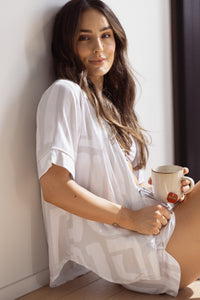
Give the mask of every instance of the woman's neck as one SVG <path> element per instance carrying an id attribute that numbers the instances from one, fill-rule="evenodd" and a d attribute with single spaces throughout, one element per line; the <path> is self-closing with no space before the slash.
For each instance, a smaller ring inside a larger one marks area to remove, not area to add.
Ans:
<path id="1" fill-rule="evenodd" d="M 96 92 L 97 94 L 102 96 L 103 86 L 103 77 L 98 78 L 100 77 L 96 78 L 90 78 L 90 79 L 94 85 L 95 87 Z"/>

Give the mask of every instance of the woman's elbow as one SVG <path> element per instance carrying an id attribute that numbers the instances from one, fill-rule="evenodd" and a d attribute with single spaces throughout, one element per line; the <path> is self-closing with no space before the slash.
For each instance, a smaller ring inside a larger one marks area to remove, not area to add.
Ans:
<path id="1" fill-rule="evenodd" d="M 40 179 L 40 183 L 42 191 L 43 197 L 45 201 L 58 206 L 58 202 L 62 200 L 63 198 L 66 199 L 66 182 L 71 179 L 70 178 L 70 173 L 65 169 L 64 168 L 53 165 Z"/>
<path id="2" fill-rule="evenodd" d="M 54 198 L 53 196 L 52 185 L 45 180 L 45 178 L 41 177 L 40 182 L 43 198 L 45 201 L 53 204 L 53 200 Z"/>
<path id="3" fill-rule="evenodd" d="M 56 184 L 56 179 L 52 174 L 51 170 L 48 170 L 40 179 L 40 183 L 43 196 L 43 198 L 45 201 L 53 204 L 55 201 L 55 194 L 57 189 Z"/>

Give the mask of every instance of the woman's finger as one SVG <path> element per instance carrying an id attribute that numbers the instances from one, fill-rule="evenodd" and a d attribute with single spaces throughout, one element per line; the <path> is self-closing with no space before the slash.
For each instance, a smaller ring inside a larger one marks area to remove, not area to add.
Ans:
<path id="1" fill-rule="evenodd" d="M 160 207 L 160 211 L 162 216 L 164 216 L 168 221 L 171 217 L 171 213 L 168 209 L 161 205 L 159 205 Z"/>
<path id="2" fill-rule="evenodd" d="M 183 170 L 183 174 L 185 175 L 189 173 L 189 169 L 186 167 L 184 167 Z"/>
<path id="3" fill-rule="evenodd" d="M 181 190 L 184 194 L 185 193 L 189 190 L 190 186 L 190 181 L 189 181 L 186 179 L 185 179 L 181 181 L 182 187 L 181 185 Z M 180 198 L 183 198 L 182 201 L 184 199 L 184 196 L 184 195 Z"/>
<path id="4" fill-rule="evenodd" d="M 190 183 L 190 181 L 186 179 L 183 179 L 181 182 L 182 186 L 188 186 Z"/>
<path id="5" fill-rule="evenodd" d="M 183 201 L 185 197 L 185 195 L 182 195 L 180 199 L 179 198 L 179 202 L 183 202 Z"/>
<path id="6" fill-rule="evenodd" d="M 152 179 L 151 176 L 148 180 L 148 184 L 152 185 Z"/>
<path id="7" fill-rule="evenodd" d="M 170 214 L 169 216 L 167 211 L 166 213 L 164 209 L 162 212 L 162 207 L 161 209 L 159 205 L 156 211 L 156 219 L 157 217 L 156 224 L 156 228 L 160 231 L 162 227 L 166 225 L 168 222 L 169 217 L 170 219 L 171 214 L 169 213 Z M 163 213 L 167 214 L 166 215 L 166 218 L 165 215 Z"/>
<path id="8" fill-rule="evenodd" d="M 186 186 L 182 186 L 181 190 L 184 194 L 185 193 L 189 190 L 190 186 L 188 185 L 184 185 Z"/>
<path id="9" fill-rule="evenodd" d="M 167 219 L 163 216 L 162 217 L 162 225 L 164 226 L 168 223 Z"/>

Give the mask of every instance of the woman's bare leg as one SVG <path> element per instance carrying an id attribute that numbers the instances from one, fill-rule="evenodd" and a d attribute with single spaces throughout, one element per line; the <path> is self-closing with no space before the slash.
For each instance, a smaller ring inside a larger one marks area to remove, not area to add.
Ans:
<path id="1" fill-rule="evenodd" d="M 200 180 L 195 186 L 191 193 L 187 194 L 185 201 L 178 206 L 175 211 L 176 221 L 176 225 L 172 236 L 166 248 L 167 252 L 171 254 L 178 262 L 181 268 L 181 276 L 180 289 L 186 286 L 195 280 L 200 276 Z"/>

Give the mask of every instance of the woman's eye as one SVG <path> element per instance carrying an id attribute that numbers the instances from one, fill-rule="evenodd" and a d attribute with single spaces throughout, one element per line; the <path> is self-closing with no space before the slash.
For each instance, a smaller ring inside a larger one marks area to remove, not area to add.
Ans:
<path id="1" fill-rule="evenodd" d="M 89 37 L 84 35 L 80 35 L 82 36 L 79 36 L 78 41 L 85 41 L 89 40 Z"/>
<path id="2" fill-rule="evenodd" d="M 112 34 L 106 33 L 105 34 L 104 33 L 102 37 L 104 38 L 108 38 L 112 36 L 110 35 Z"/>

